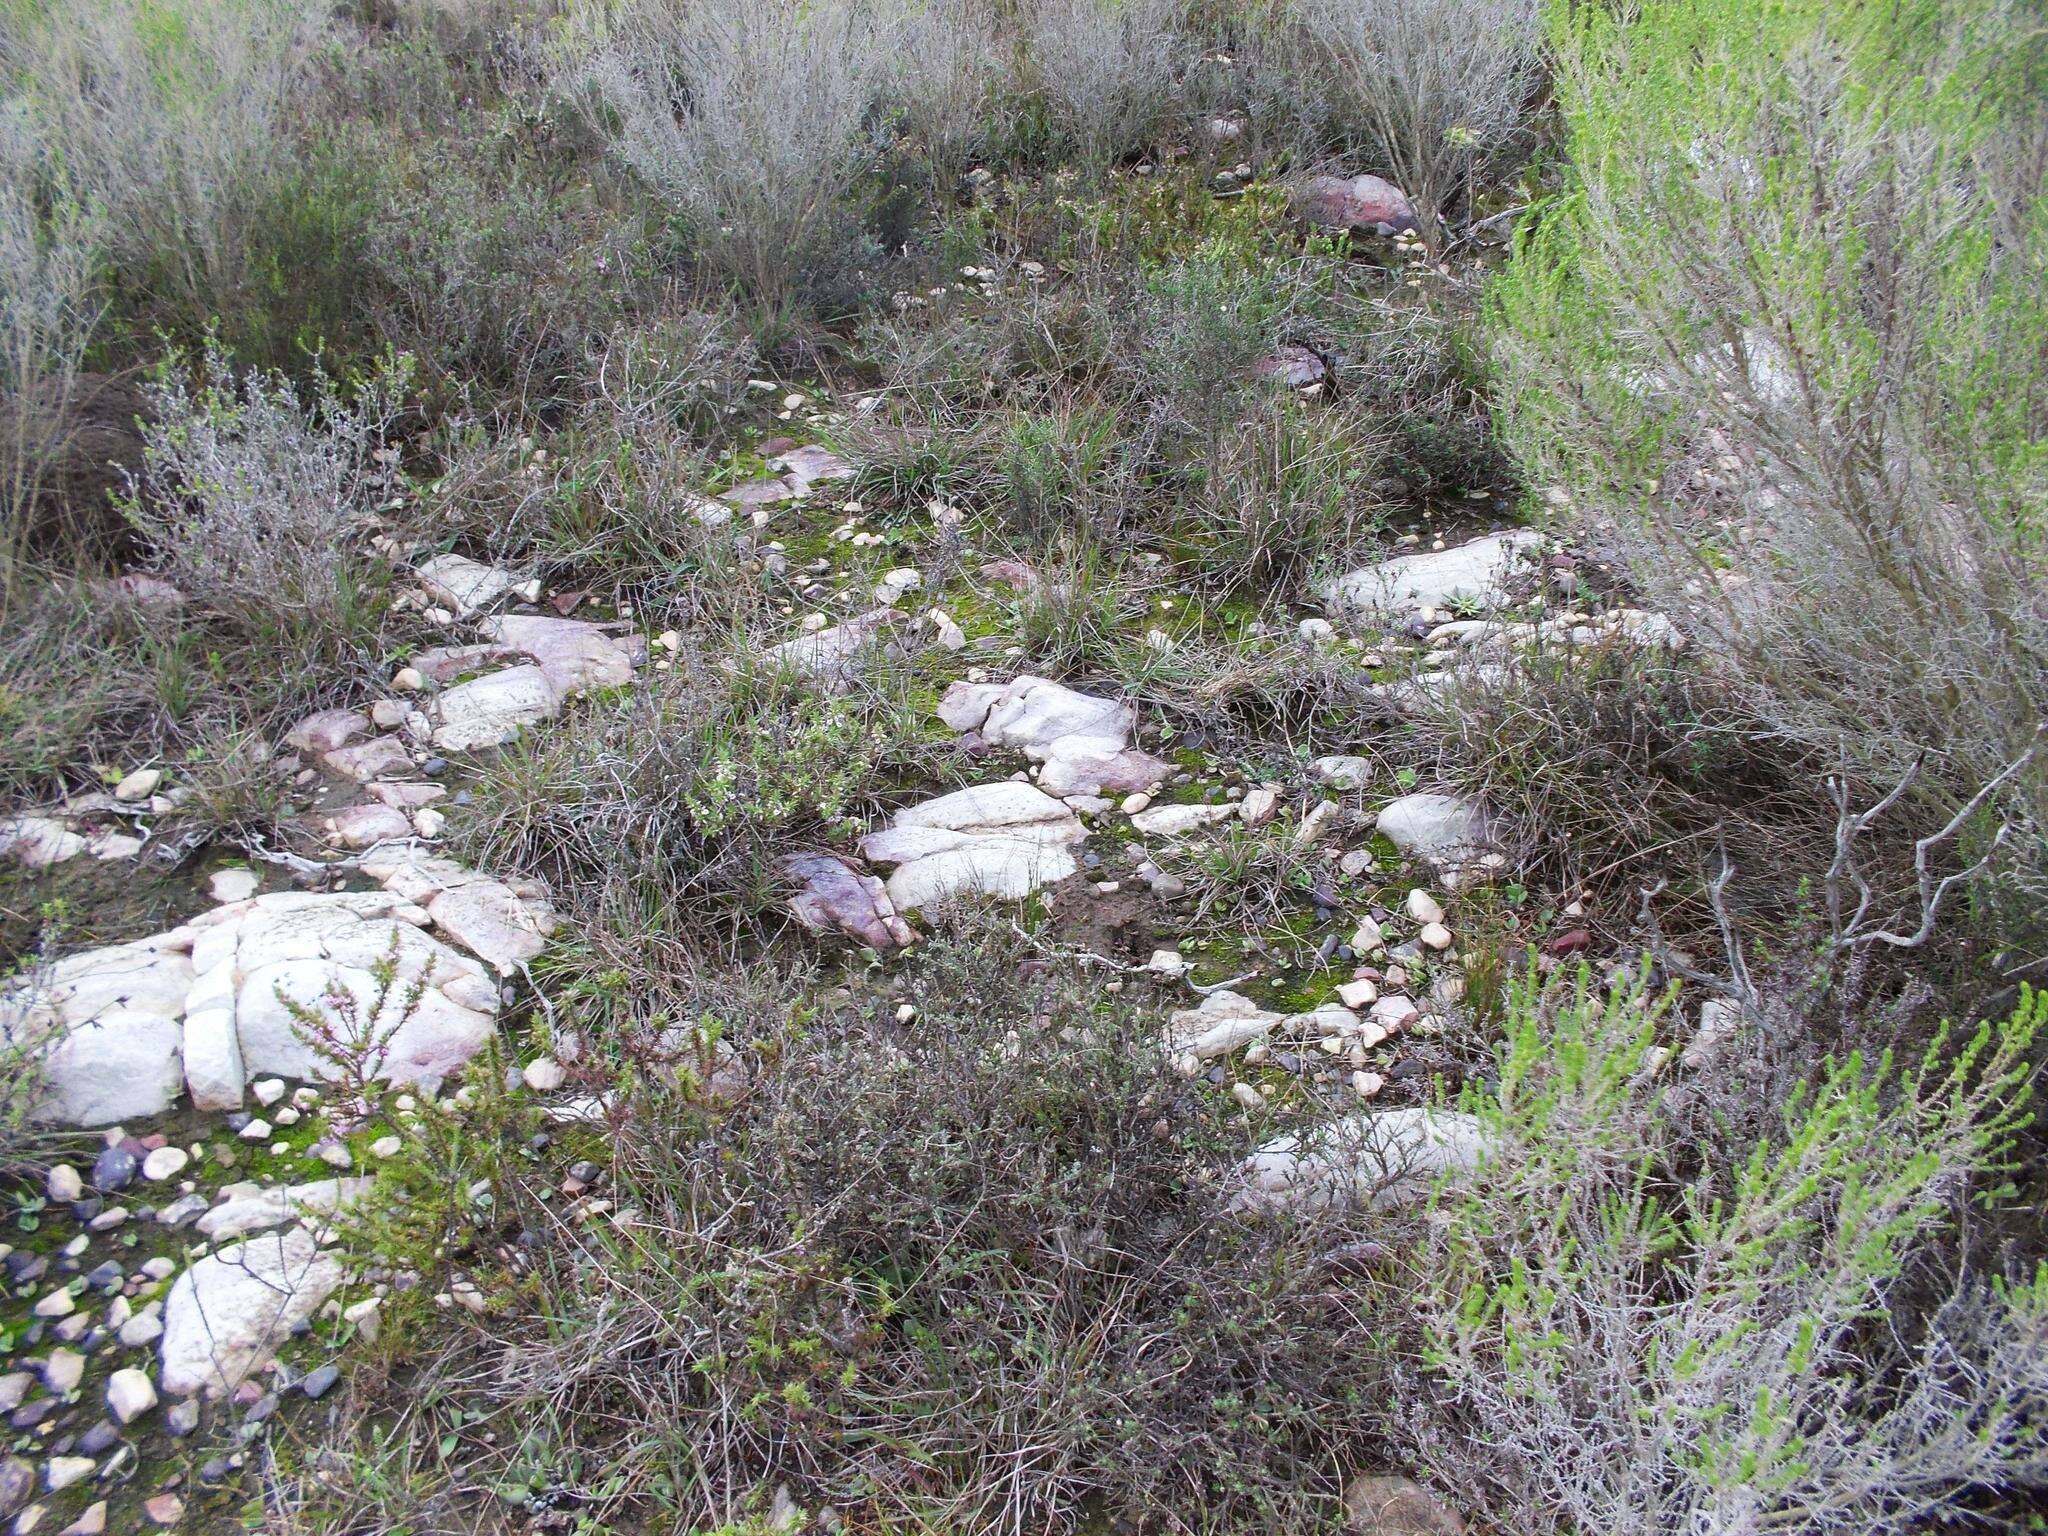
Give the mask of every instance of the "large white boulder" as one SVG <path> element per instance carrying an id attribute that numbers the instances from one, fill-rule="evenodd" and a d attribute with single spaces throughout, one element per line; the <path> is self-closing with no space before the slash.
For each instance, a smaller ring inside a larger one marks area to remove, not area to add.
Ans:
<path id="1" fill-rule="evenodd" d="M 163 1113 L 176 1099 L 182 1085 L 183 1004 L 194 975 L 185 930 L 175 930 L 146 940 L 96 949 L 67 957 L 13 984 L 0 999 L 0 1032 L 9 1042 L 39 1050 L 44 1089 L 36 1111 L 41 1117 L 87 1127 Z"/>
<path id="2" fill-rule="evenodd" d="M 539 665 L 525 662 L 458 684 L 437 696 L 431 707 L 433 744 L 445 751 L 471 751 L 501 745 L 514 739 L 526 727 L 554 717 L 561 708 L 561 696 Z"/>
<path id="3" fill-rule="evenodd" d="M 1085 839 L 1085 829 L 1067 806 L 1032 785 L 1012 780 L 955 791 L 898 812 L 891 826 L 866 836 L 860 850 L 875 863 L 899 866 L 886 882 L 886 892 L 896 911 L 909 911 L 949 897 L 978 893 L 1019 900 L 1042 887 L 1071 877 L 1078 868 L 1070 848 Z"/>
<path id="4" fill-rule="evenodd" d="M 342 1282 L 342 1265 L 335 1256 L 321 1252 L 315 1237 L 302 1226 L 279 1232 L 267 1232 L 199 1259 L 175 1282 L 165 1304 L 160 1348 L 163 1364 L 161 1383 L 166 1393 L 223 1395 L 269 1362 L 297 1325 L 311 1317 Z"/>
<path id="5" fill-rule="evenodd" d="M 1495 830 L 1483 806 L 1468 798 L 1420 791 L 1395 799 L 1380 811 L 1375 828 L 1403 854 L 1445 867 L 1455 867 L 1489 845 Z"/>
<path id="6" fill-rule="evenodd" d="M 447 1075 L 469 1059 L 493 1031 L 497 988 L 483 966 L 416 927 L 426 914 L 388 892 L 307 893 L 285 892 L 214 910 L 193 922 L 195 984 L 210 1005 L 231 1007 L 246 1073 L 303 1078 L 321 1076 L 326 1065 L 308 1039 L 308 1019 L 319 1020 L 339 1038 L 359 1044 L 376 1074 L 396 1083 Z"/>
<path id="7" fill-rule="evenodd" d="M 1087 695 L 1055 682 L 1027 675 L 1003 684 L 954 683 L 942 698 L 937 713 L 954 730 L 978 732 L 989 745 L 1014 749 L 1042 765 L 1039 784 L 1054 796 L 1132 792 L 1152 785 L 1171 775 L 1173 766 L 1130 746 L 1136 730 L 1136 708 L 1131 702 Z"/>
<path id="8" fill-rule="evenodd" d="M 559 920 L 544 886 L 535 881 L 502 882 L 465 868 L 453 860 L 414 849 L 393 847 L 365 857 L 362 872 L 395 895 L 424 909 L 438 930 L 504 974 L 511 974 L 540 953 Z"/>
<path id="9" fill-rule="evenodd" d="M 1504 598 L 1506 582 L 1520 559 L 1540 547 L 1540 536 L 1528 529 L 1491 534 L 1442 551 L 1425 551 L 1401 556 L 1339 576 L 1325 585 L 1322 596 L 1331 607 L 1367 617 L 1387 618 L 1462 603 L 1484 607 L 1498 604 Z"/>
<path id="10" fill-rule="evenodd" d="M 273 892 L 223 904 L 176 928 L 143 940 L 68 956 L 0 989 L 0 1037 L 37 1051 L 45 1088 L 37 1112 L 45 1118 L 88 1127 L 160 1114 L 188 1087 L 196 1107 L 213 1111 L 238 1107 L 250 1076 L 317 1077 L 329 1064 L 307 1041 L 304 1014 L 324 1021 L 338 1039 L 359 1034 L 368 1068 L 394 1083 L 448 1075 L 474 1055 L 493 1032 L 498 986 L 483 963 L 421 928 L 433 923 L 502 964 L 533 953 L 554 916 L 537 887 L 506 887 L 420 854 L 387 870 L 392 890 L 331 893 Z"/>
<path id="11" fill-rule="evenodd" d="M 1237 1203 L 1247 1209 L 1299 1208 L 1316 1209 L 1353 1203 L 1375 1209 L 1393 1209 L 1425 1199 L 1440 1180 L 1454 1181 L 1477 1170 L 1490 1150 L 1486 1131 L 1477 1118 L 1463 1112 L 1416 1107 L 1370 1112 L 1334 1122 L 1308 1134 L 1279 1136 L 1258 1148 L 1240 1167 Z"/>

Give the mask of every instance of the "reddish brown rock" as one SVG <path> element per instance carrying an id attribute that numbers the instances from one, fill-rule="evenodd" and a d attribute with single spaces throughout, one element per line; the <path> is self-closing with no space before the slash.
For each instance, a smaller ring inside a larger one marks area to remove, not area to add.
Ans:
<path id="1" fill-rule="evenodd" d="M 361 712 L 348 709 L 330 709 L 316 712 L 302 719 L 284 738 L 286 746 L 298 751 L 319 754 L 335 752 L 370 731 L 370 721 Z"/>
<path id="2" fill-rule="evenodd" d="M 806 929 L 819 934 L 839 933 L 883 952 L 913 944 L 915 933 L 896 911 L 881 880 L 862 873 L 846 860 L 829 854 L 808 853 L 789 856 L 783 862 L 783 873 L 800 887 L 788 901 L 789 910 Z"/>
<path id="3" fill-rule="evenodd" d="M 1302 212 L 1313 224 L 1330 229 L 1367 231 L 1387 235 L 1418 228 L 1415 211 L 1406 194 L 1392 183 L 1371 174 L 1348 178 L 1321 176 L 1310 180 L 1302 194 Z"/>
<path id="4" fill-rule="evenodd" d="M 1293 344 L 1282 344 L 1271 354 L 1253 366 L 1254 377 L 1274 379 L 1290 388 L 1302 388 L 1324 381 L 1328 371 L 1319 356 L 1305 347 Z"/>

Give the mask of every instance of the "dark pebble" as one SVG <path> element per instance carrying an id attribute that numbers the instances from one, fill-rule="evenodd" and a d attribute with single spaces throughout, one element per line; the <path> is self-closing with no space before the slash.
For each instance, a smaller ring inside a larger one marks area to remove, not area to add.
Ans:
<path id="1" fill-rule="evenodd" d="M 528 1146 L 530 1150 L 537 1152 L 545 1151 L 554 1143 L 550 1134 L 543 1132 L 536 1134 L 529 1139 Z"/>
<path id="2" fill-rule="evenodd" d="M 41 1278 L 48 1271 L 48 1257 L 43 1254 L 18 1251 L 8 1256 L 7 1264 L 10 1280 L 17 1284 L 29 1284 Z"/>
<path id="3" fill-rule="evenodd" d="M 421 773 L 429 777 L 436 777 L 446 772 L 449 765 L 446 759 L 434 757 L 426 760 L 420 767 Z"/>
<path id="4" fill-rule="evenodd" d="M 1404 1056 L 1392 1064 L 1387 1075 L 1391 1081 L 1404 1081 L 1420 1077 L 1426 1074 L 1426 1068 L 1420 1060 L 1411 1056 Z"/>
<path id="5" fill-rule="evenodd" d="M 308 1373 L 298 1386 L 298 1390 L 309 1400 L 317 1401 L 324 1397 L 338 1382 L 340 1374 L 339 1366 L 329 1363 L 318 1367 Z"/>
<path id="6" fill-rule="evenodd" d="M 1091 869 L 1099 868 L 1103 862 L 1100 855 L 1091 851 L 1084 854 L 1083 861 L 1084 867 Z"/>
<path id="7" fill-rule="evenodd" d="M 231 1469 L 225 1458 L 214 1458 L 204 1463 L 200 1468 L 198 1474 L 199 1481 L 205 1486 L 218 1486 L 227 1480 Z"/>
<path id="8" fill-rule="evenodd" d="M 276 1413 L 279 1405 L 279 1399 L 276 1393 L 267 1393 L 250 1407 L 245 1417 L 245 1423 L 262 1424 Z"/>
<path id="9" fill-rule="evenodd" d="M 19 1407 L 9 1417 L 9 1425 L 16 1430 L 28 1430 L 43 1422 L 56 1412 L 61 1405 L 58 1399 L 51 1397 L 44 1397 Z"/>
<path id="10" fill-rule="evenodd" d="M 113 1193 L 124 1189 L 135 1180 L 139 1172 L 140 1160 L 124 1145 L 105 1149 L 94 1162 L 92 1184 L 103 1193 Z"/>
<path id="11" fill-rule="evenodd" d="M 587 1185 L 593 1184 L 600 1178 L 602 1171 L 598 1164 L 586 1160 L 573 1163 L 569 1170 L 569 1176 Z"/>
<path id="12" fill-rule="evenodd" d="M 11 1516 L 30 1502 L 36 1491 L 36 1474 L 33 1465 L 23 1458 L 10 1456 L 0 1461 L 0 1518 Z"/>
<path id="13" fill-rule="evenodd" d="M 251 1123 L 254 1117 L 252 1113 L 247 1111 L 236 1111 L 226 1114 L 225 1123 L 228 1130 L 237 1134 L 244 1128 Z"/>
<path id="14" fill-rule="evenodd" d="M 111 1421 L 102 1420 L 89 1428 L 79 1436 L 76 1449 L 78 1454 L 97 1458 L 114 1448 L 120 1441 L 120 1431 Z"/>
<path id="15" fill-rule="evenodd" d="M 96 1289 L 110 1293 L 119 1288 L 125 1276 L 120 1264 L 110 1259 L 93 1268 L 86 1276 L 87 1284 Z"/>

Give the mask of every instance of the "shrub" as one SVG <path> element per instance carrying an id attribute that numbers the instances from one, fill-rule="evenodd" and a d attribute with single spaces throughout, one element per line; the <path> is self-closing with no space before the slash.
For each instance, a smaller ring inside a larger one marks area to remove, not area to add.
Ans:
<path id="1" fill-rule="evenodd" d="M 25 0 L 0 16 L 0 71 L 15 99 L 11 111 L 19 162 L 32 166 L 42 197 L 59 209 L 76 206 L 97 215 L 123 318 L 142 331 L 162 325 L 191 340 L 215 320 L 232 345 L 258 360 L 280 362 L 348 309 L 353 241 L 368 210 L 357 189 L 370 160 L 325 138 L 318 127 L 299 133 L 317 96 L 315 66 L 334 36 L 320 0 L 211 0 L 173 7 L 156 0 L 115 0 L 88 9 Z"/>
<path id="2" fill-rule="evenodd" d="M 638 0 L 617 10 L 570 77 L 620 157 L 684 224 L 693 249 L 714 273 L 770 306 L 843 279 L 865 256 L 850 225 L 852 192 L 883 145 L 883 126 L 873 110 L 898 66 L 899 17 L 895 9 L 840 0 L 818 5 L 782 0 L 764 4 L 675 5 L 663 0 Z"/>
<path id="3" fill-rule="evenodd" d="M 1311 336 L 1331 322 L 1335 279 L 1312 262 L 1276 266 L 1248 264 L 1229 246 L 1205 247 L 1148 272 L 1135 308 L 1133 346 L 1121 360 L 1130 394 L 1126 409 L 1137 442 L 1154 454 L 1174 493 L 1160 506 L 1153 531 L 1217 592 L 1229 594 L 1283 587 L 1358 540 L 1379 510 L 1367 488 L 1377 476 L 1381 425 L 1372 414 L 1353 412 L 1347 402 L 1302 405 L 1280 382 L 1260 375 L 1259 366 L 1285 338 Z"/>
<path id="4" fill-rule="evenodd" d="M 24 146 L 12 135 L 0 140 L 0 314 L 0 472 L 0 612 L 11 606 L 19 563 L 37 526 L 50 475 L 71 433 L 81 365 L 104 303 L 97 284 L 106 227 L 94 212 L 66 199 L 45 212 L 38 211 L 32 168 L 21 164 Z M 74 533 L 84 518 L 59 512 L 59 525 Z"/>
<path id="5" fill-rule="evenodd" d="M 1057 140 L 1087 168 L 1106 170 L 1146 148 L 1156 137 L 1177 100 L 1180 75 L 1192 61 L 1186 0 L 1030 0 L 1019 7 L 1017 24 L 1030 87 L 1042 97 Z"/>
<path id="6" fill-rule="evenodd" d="M 350 390 L 333 381 L 316 362 L 307 395 L 282 375 L 253 370 L 239 376 L 226 352 L 211 341 L 197 361 L 201 382 L 188 382 L 183 357 L 169 359 L 151 389 L 144 473 L 129 499 L 128 514 L 168 575 L 185 593 L 250 632 L 323 641 L 352 638 L 375 607 L 378 575 L 362 547 L 373 512 L 395 485 L 396 450 L 385 447 L 409 386 L 410 361 L 392 357 Z"/>
<path id="7" fill-rule="evenodd" d="M 580 396 L 546 446 L 505 435 L 505 424 L 491 416 L 457 417 L 445 422 L 448 443 L 441 471 L 426 489 L 427 514 L 436 538 L 451 538 L 507 563 L 532 565 L 561 583 L 605 582 L 637 603 L 659 606 L 688 624 L 724 629 L 756 619 L 767 599 L 766 585 L 746 567 L 747 552 L 728 527 L 706 524 L 705 495 L 718 473 L 712 450 L 733 448 L 751 423 L 740 407 L 761 362 L 732 318 L 716 311 L 684 310 L 640 326 L 622 327 L 593 348 L 573 387 Z"/>
<path id="8" fill-rule="evenodd" d="M 1601 999 L 1579 987 L 1523 988 L 1513 997 L 1495 1097 L 1471 1096 L 1492 1150 L 1470 1193 L 1445 1197 L 1426 1261 L 1440 1279 L 1421 1293 L 1437 1402 L 1456 1429 L 1418 1443 L 1425 1463 L 1476 1501 L 1511 1508 L 1530 1531 L 1622 1530 L 1900 1532 L 2048 1481 L 2040 1418 L 2048 1390 L 2037 1345 L 2048 1327 L 2048 1273 L 2003 1284 L 1955 1263 L 1945 1244 L 1972 1204 L 1998 1196 L 2016 1134 L 2026 1125 L 2028 1060 L 2048 1007 L 2028 993 L 2007 1022 L 1936 1040 L 1918 1060 L 1847 1058 L 1777 1082 L 1778 1127 L 1753 1146 L 1719 1142 L 1711 1120 L 1680 1113 L 1681 1092 L 1649 1057 L 1664 1005 L 1626 983 Z"/>
<path id="9" fill-rule="evenodd" d="M 1441 239 L 1442 220 L 1511 146 L 1528 138 L 1532 99 L 1540 78 L 1540 0 L 1293 0 L 1293 13 L 1319 48 L 1325 68 L 1333 73 L 1332 94 L 1366 125 L 1394 179 L 1410 196 L 1434 245 Z"/>
<path id="10" fill-rule="evenodd" d="M 1333 1507 L 1337 1467 L 1361 1450 L 1376 1394 L 1370 1293 L 1331 1279 L 1321 1257 L 1356 1230 L 1346 1221 L 1250 1226 L 1219 1215 L 1208 1172 L 1231 1138 L 1214 1102 L 1171 1074 L 1148 1021 L 1062 965 L 1019 974 L 1016 940 L 996 921 L 923 945 L 900 982 L 920 1010 L 906 1027 L 883 995 L 836 1007 L 787 996 L 742 1018 L 717 1010 L 673 1024 L 718 1028 L 750 1058 L 787 1064 L 722 1108 L 695 1077 L 645 1061 L 616 1078 L 633 1084 L 607 1132 L 607 1192 L 631 1221 L 553 1222 L 500 1161 L 498 1209 L 534 1212 L 531 1284 L 545 1303 L 469 1329 L 470 1345 L 506 1365 L 471 1377 L 528 1430 L 462 1470 L 518 1495 L 593 1462 L 631 1471 L 586 1511 L 598 1519 L 665 1518 L 697 1530 L 764 1514 L 772 1488 L 860 1527 L 1065 1530 L 1140 1511 L 1199 1528 L 1305 1529 Z"/>
<path id="11" fill-rule="evenodd" d="M 678 924 L 741 920 L 765 907 L 776 891 L 778 855 L 845 836 L 848 809 L 885 785 L 892 767 L 906 766 L 929 727 L 879 671 L 872 686 L 845 698 L 821 698 L 741 646 L 735 655 L 721 655 L 698 642 L 696 652 L 680 656 L 670 672 L 575 724 L 514 748 L 486 770 L 477 794 L 482 811 L 462 824 L 476 863 L 539 875 L 577 901 L 601 903 L 608 888 L 635 885 Z"/>
<path id="12" fill-rule="evenodd" d="M 578 395 L 597 340 L 624 327 L 658 288 L 647 276 L 642 229 L 605 206 L 587 187 L 562 187 L 552 167 L 505 149 L 481 113 L 470 113 L 390 193 L 367 239 L 365 259 L 377 278 L 371 299 L 386 340 L 413 353 L 443 391 L 525 419 Z"/>
<path id="13" fill-rule="evenodd" d="M 1637 580 L 1734 686 L 1761 731 L 1881 791 L 1926 757 L 1913 810 L 1935 826 L 2021 753 L 2048 704 L 2048 570 L 2041 330 L 2048 229 L 2026 22 L 2006 7 L 1791 4 L 1767 14 L 1713 0 L 1664 0 L 1628 13 L 1561 7 L 1553 30 L 1571 157 L 1562 185 L 1527 226 L 1497 294 L 1492 332 L 1510 444 L 1531 480 L 1570 504 L 1572 521 L 1618 548 Z M 2038 764 L 2012 792 L 2031 812 L 2035 830 L 2013 841 L 2022 861 L 2047 868 L 2048 775 Z"/>

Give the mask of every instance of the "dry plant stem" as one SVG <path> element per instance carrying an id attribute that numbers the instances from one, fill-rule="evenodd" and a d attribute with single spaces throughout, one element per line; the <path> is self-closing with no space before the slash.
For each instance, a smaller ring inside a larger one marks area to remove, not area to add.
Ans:
<path id="1" fill-rule="evenodd" d="M 1873 895 L 1871 887 L 1854 865 L 1854 841 L 1897 803 L 1919 777 L 1924 759 L 1913 762 L 1888 794 L 1862 813 L 1851 811 L 1849 786 L 1843 778 L 1831 778 L 1828 785 L 1839 811 L 1834 858 L 1824 879 L 1833 941 L 1837 949 L 1850 950 L 1875 944 L 1901 950 L 1920 948 L 1931 939 L 1942 905 L 1953 888 L 1988 869 L 2013 830 L 2010 821 L 2002 821 L 1982 856 L 1967 867 L 1937 879 L 1932 866 L 1935 852 L 1949 842 L 1992 796 L 2023 773 L 2034 761 L 2048 737 L 2048 723 L 2037 727 L 2032 743 L 1997 775 L 1981 786 L 1941 828 L 1915 841 L 1914 866 L 1919 902 L 1919 924 L 1909 933 L 1863 926 Z M 1856 906 L 1846 919 L 1842 915 L 1844 881 L 1855 885 Z"/>

